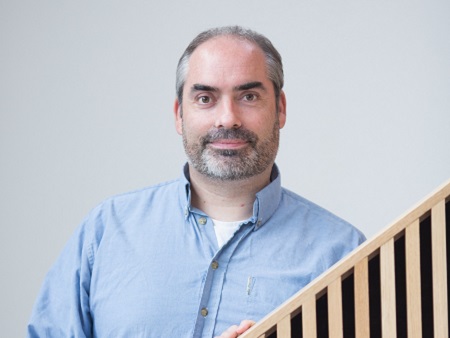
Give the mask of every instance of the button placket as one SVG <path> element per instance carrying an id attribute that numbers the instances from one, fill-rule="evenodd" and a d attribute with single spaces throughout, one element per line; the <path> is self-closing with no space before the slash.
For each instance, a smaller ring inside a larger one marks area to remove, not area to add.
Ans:
<path id="1" fill-rule="evenodd" d="M 212 260 L 210 261 L 200 301 L 196 324 L 195 328 L 194 337 L 207 336 L 212 336 L 214 331 L 215 319 L 220 305 L 224 282 L 225 275 L 228 264 L 239 244 L 251 231 L 255 227 L 244 228 L 241 227 L 238 231 L 238 235 L 229 245 L 212 255 Z M 197 219 L 197 224 L 200 225 L 200 218 Z"/>

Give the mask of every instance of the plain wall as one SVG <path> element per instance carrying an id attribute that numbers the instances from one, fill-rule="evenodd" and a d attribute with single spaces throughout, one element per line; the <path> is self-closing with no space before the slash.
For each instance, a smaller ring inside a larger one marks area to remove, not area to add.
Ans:
<path id="1" fill-rule="evenodd" d="M 46 273 L 75 228 L 91 208 L 108 196 L 178 177 L 185 159 L 179 135 L 175 132 L 173 119 L 174 77 L 178 58 L 191 39 L 202 30 L 215 26 L 238 24 L 255 29 L 270 38 L 283 56 L 286 78 L 285 88 L 288 112 L 287 126 L 281 131 L 281 146 L 277 162 L 280 167 L 284 186 L 321 205 L 357 226 L 370 238 L 450 177 L 450 2 L 443 0 L 411 1 L 275 1 L 271 0 L 187 1 L 26 1 L 0 0 L 0 259 L 2 268 L 0 318 L 1 335 L 5 337 L 23 337 L 33 303 Z"/>

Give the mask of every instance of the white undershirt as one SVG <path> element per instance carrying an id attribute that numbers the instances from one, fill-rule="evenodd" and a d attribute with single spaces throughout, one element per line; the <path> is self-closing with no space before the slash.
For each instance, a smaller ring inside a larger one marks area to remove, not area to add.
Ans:
<path id="1" fill-rule="evenodd" d="M 216 236 L 218 243 L 219 248 L 220 248 L 230 239 L 243 221 L 226 222 L 213 219 L 212 219 Z"/>

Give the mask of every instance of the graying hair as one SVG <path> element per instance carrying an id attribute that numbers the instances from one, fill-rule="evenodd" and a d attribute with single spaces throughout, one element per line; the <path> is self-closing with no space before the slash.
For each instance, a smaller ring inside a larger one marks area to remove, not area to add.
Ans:
<path id="1" fill-rule="evenodd" d="M 225 27 L 212 28 L 201 33 L 194 38 L 183 53 L 178 63 L 176 74 L 176 92 L 179 104 L 181 105 L 183 97 L 183 89 L 187 75 L 189 59 L 198 46 L 213 38 L 221 36 L 233 36 L 250 42 L 255 44 L 262 49 L 265 55 L 268 78 L 272 81 L 274 88 L 276 99 L 278 104 L 278 99 L 284 84 L 284 76 L 281 56 L 268 38 L 254 31 L 238 26 L 227 26 Z"/>

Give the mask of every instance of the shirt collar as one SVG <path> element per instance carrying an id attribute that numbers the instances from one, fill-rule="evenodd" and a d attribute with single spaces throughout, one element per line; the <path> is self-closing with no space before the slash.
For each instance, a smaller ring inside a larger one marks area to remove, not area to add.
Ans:
<path id="1" fill-rule="evenodd" d="M 256 224 L 256 230 L 266 223 L 268 220 L 274 213 L 278 207 L 281 199 L 281 182 L 280 173 L 278 168 L 276 164 L 273 165 L 270 180 L 272 181 L 265 187 L 256 194 L 256 198 L 253 207 L 253 217 Z"/>
<path id="2" fill-rule="evenodd" d="M 256 194 L 256 198 L 253 207 L 253 216 L 248 220 L 256 224 L 255 230 L 259 229 L 263 225 L 264 225 L 277 209 L 281 199 L 281 181 L 279 169 L 275 163 L 271 171 L 270 183 Z M 187 163 L 183 166 L 183 172 L 180 179 L 179 195 L 181 204 L 184 209 L 185 218 L 188 217 L 191 210 L 191 197 L 190 182 L 189 167 Z"/>
<path id="3" fill-rule="evenodd" d="M 183 171 L 181 176 L 180 179 L 179 190 L 179 194 L 180 202 L 183 207 L 185 218 L 188 218 L 190 210 L 191 200 L 190 179 L 189 170 L 189 166 L 187 162 L 183 167 Z"/>

